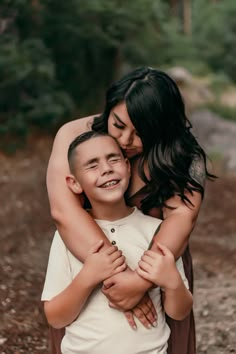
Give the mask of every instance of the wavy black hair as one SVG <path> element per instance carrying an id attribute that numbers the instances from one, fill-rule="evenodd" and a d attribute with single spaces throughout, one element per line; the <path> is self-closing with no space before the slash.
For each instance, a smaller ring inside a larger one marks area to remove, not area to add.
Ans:
<path id="1" fill-rule="evenodd" d="M 100 116 L 95 118 L 92 127 L 93 130 L 100 131 L 107 131 L 109 114 L 113 107 L 122 102 L 126 103 L 128 114 L 142 141 L 143 149 L 139 164 L 139 175 L 146 185 L 146 189 L 147 193 L 141 204 L 141 208 L 145 212 L 155 207 L 160 207 L 167 206 L 166 201 L 171 197 L 177 194 L 186 203 L 191 204 L 185 193 L 188 192 L 199 191 L 204 197 L 204 189 L 201 183 L 194 178 L 191 172 L 194 168 L 193 164 L 200 163 L 207 179 L 213 179 L 216 177 L 209 173 L 206 166 L 206 154 L 190 131 L 192 126 L 185 113 L 185 108 L 183 100 L 177 85 L 167 74 L 162 71 L 147 67 L 136 69 L 111 85 L 106 94 L 106 102 L 104 111 Z M 144 164 L 148 164 L 149 176 L 146 176 L 144 170 Z"/>

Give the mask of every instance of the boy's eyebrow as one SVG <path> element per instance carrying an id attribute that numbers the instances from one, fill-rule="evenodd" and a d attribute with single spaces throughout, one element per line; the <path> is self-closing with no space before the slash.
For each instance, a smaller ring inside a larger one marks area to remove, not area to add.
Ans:
<path id="1" fill-rule="evenodd" d="M 118 153 L 111 153 L 106 155 L 107 158 L 117 157 L 121 157 L 122 154 L 120 152 Z"/>
<path id="2" fill-rule="evenodd" d="M 115 117 L 119 122 L 120 123 L 125 126 L 125 124 L 118 115 L 114 112 L 113 113 L 113 114 Z"/>

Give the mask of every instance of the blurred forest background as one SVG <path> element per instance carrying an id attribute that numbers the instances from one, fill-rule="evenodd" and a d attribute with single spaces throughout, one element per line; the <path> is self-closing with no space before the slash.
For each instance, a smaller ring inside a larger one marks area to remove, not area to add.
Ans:
<path id="1" fill-rule="evenodd" d="M 197 333 L 197 354 L 223 354 L 236 353 L 236 284 L 236 217 L 236 37 L 236 0 L 2 0 L 0 4 L 0 190 L 1 197 L 0 220 L 1 229 L 0 238 L 0 315 L 0 354 L 47 354 L 49 349 L 47 324 L 44 317 L 40 300 L 50 245 L 55 228 L 50 216 L 45 181 L 46 169 L 55 133 L 62 124 L 72 119 L 102 112 L 105 92 L 111 82 L 136 67 L 144 65 L 160 68 L 168 72 L 178 84 L 185 100 L 188 115 L 193 125 L 193 131 L 211 159 L 210 170 L 219 176 L 216 182 L 208 184 L 197 225 L 189 239 L 193 257 L 195 282 L 194 305 Z"/>
<path id="2" fill-rule="evenodd" d="M 31 131 L 41 131 L 45 133 L 54 133 L 62 123 L 74 117 L 94 113 L 101 110 L 106 89 L 112 81 L 136 66 L 146 65 L 165 69 L 178 66 L 184 67 L 197 77 L 203 77 L 217 97 L 215 102 L 208 102 L 213 110 L 220 112 L 227 118 L 235 119 L 236 109 L 218 101 L 219 92 L 234 86 L 236 79 L 236 0 L 137 0 L 133 1 L 113 0 L 69 0 L 65 1 L 49 0 L 1 0 L 0 9 L 0 131 L 1 147 L 12 151 L 21 144 Z M 12 135 L 15 140 L 8 140 Z"/>

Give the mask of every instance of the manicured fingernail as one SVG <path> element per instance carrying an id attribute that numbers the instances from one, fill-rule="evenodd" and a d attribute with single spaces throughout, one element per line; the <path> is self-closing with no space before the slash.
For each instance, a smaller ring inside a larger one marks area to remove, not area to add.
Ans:
<path id="1" fill-rule="evenodd" d="M 157 321 L 156 321 L 152 323 L 153 327 L 156 327 L 157 325 Z"/>
<path id="2" fill-rule="evenodd" d="M 148 329 L 151 329 L 152 327 L 152 325 L 150 324 L 148 324 Z"/>
<path id="3" fill-rule="evenodd" d="M 137 326 L 135 325 L 132 326 L 133 330 L 137 330 Z"/>

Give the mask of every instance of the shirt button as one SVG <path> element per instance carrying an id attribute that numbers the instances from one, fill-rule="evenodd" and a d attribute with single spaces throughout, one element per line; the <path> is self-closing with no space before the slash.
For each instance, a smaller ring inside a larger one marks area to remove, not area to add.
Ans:
<path id="1" fill-rule="evenodd" d="M 116 241 L 113 240 L 111 243 L 112 245 L 116 245 Z"/>
<path id="2" fill-rule="evenodd" d="M 110 231 L 113 233 L 115 232 L 115 229 L 113 228 L 112 227 Z"/>

